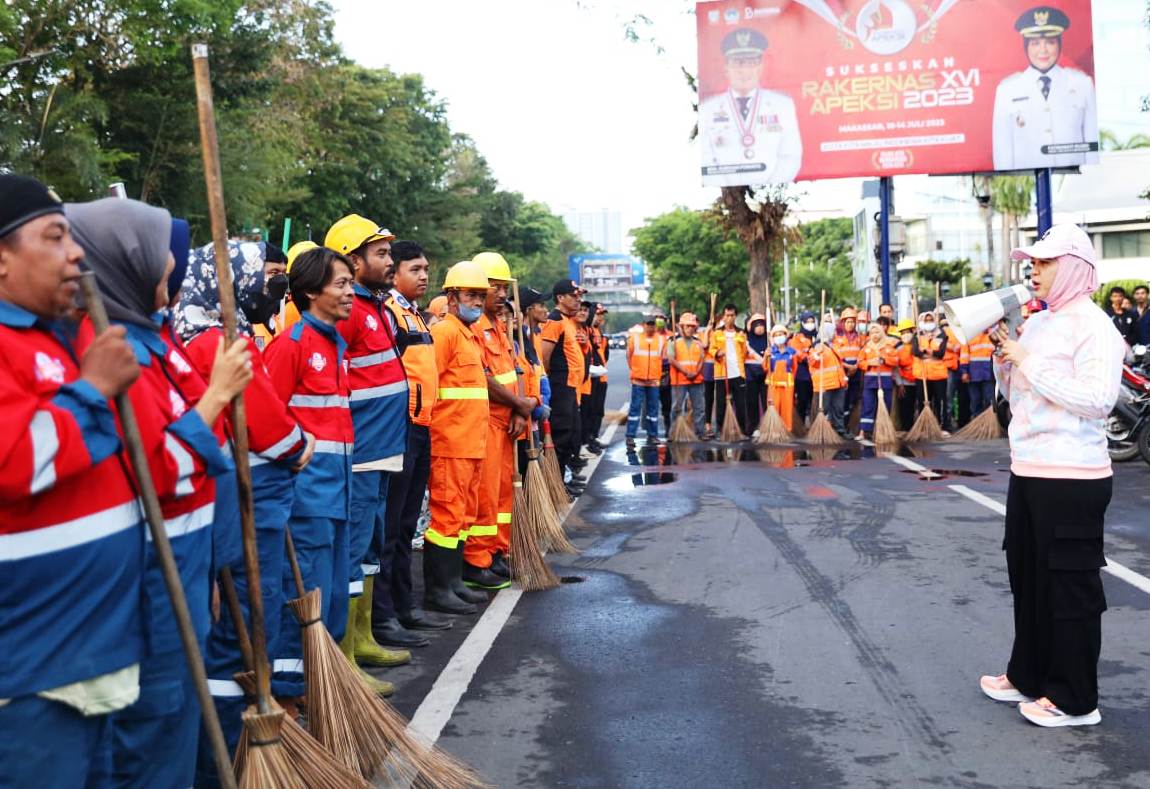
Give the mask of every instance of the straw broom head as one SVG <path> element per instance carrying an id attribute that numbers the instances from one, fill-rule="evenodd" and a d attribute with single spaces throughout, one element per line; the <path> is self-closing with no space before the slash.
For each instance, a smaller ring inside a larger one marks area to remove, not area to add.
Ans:
<path id="1" fill-rule="evenodd" d="M 698 441 L 698 437 L 692 425 L 688 412 L 683 412 L 675 420 L 668 434 L 668 440 L 674 442 L 694 442 Z"/>
<path id="2" fill-rule="evenodd" d="M 563 481 L 562 471 L 558 462 L 557 454 L 553 444 L 547 443 L 544 447 L 540 460 L 544 487 L 551 501 L 553 507 L 557 513 L 565 512 L 572 501 Z M 545 441 L 550 442 L 550 434 L 545 432 Z"/>
<path id="3" fill-rule="evenodd" d="M 786 427 L 785 423 L 773 404 L 771 404 L 764 413 L 759 426 L 759 435 L 756 441 L 758 445 L 780 444 L 787 443 L 793 440 L 793 436 Z"/>
<path id="4" fill-rule="evenodd" d="M 264 714 L 249 710 L 242 717 L 243 725 L 248 741 L 248 746 L 244 769 L 240 776 L 238 786 L 242 789 L 267 789 L 271 787 L 287 789 L 308 789 L 293 768 L 289 758 L 284 749 L 281 735 L 284 713 L 281 709 Z"/>
<path id="5" fill-rule="evenodd" d="M 876 445 L 887 445 L 896 444 L 898 440 L 897 432 L 890 414 L 886 406 L 884 390 L 880 387 L 877 392 L 879 398 L 873 435 Z"/>
<path id="6" fill-rule="evenodd" d="M 546 561 L 540 548 L 540 531 L 542 520 L 547 517 L 541 497 L 528 497 L 521 484 L 517 483 L 514 488 L 513 507 L 513 526 L 511 533 L 510 567 L 514 580 L 526 591 L 537 591 L 553 588 L 559 585 L 559 581 Z"/>
<path id="7" fill-rule="evenodd" d="M 973 419 L 964 427 L 952 436 L 951 441 L 986 441 L 1002 439 L 1005 435 L 997 414 L 993 407 L 987 407 L 983 412 Z"/>
<path id="8" fill-rule="evenodd" d="M 943 438 L 941 426 L 928 402 L 922 410 L 911 429 L 906 435 L 905 440 L 909 443 L 936 442 Z"/>
<path id="9" fill-rule="evenodd" d="M 739 426 L 737 421 L 732 400 L 728 395 L 727 400 L 727 404 L 720 434 L 720 442 L 735 443 L 743 441 L 746 437 Z"/>
<path id="10" fill-rule="evenodd" d="M 579 550 L 569 541 L 563 528 L 561 519 L 553 506 L 546 489 L 546 482 L 543 469 L 538 458 L 529 460 L 526 472 L 525 485 L 525 505 L 538 509 L 541 527 L 540 534 L 543 548 L 548 551 L 567 554 L 578 554 Z"/>
<path id="11" fill-rule="evenodd" d="M 804 440 L 808 443 L 829 446 L 846 444 L 846 442 L 836 431 L 825 414 L 820 412 L 815 418 L 810 427 Z"/>

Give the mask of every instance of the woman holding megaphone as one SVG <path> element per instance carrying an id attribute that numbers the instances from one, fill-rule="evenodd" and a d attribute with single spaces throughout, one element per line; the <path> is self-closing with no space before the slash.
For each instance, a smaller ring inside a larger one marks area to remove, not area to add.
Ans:
<path id="1" fill-rule="evenodd" d="M 1000 324 L 990 335 L 997 348 L 993 369 L 1000 389 L 1010 402 L 1012 417 L 1009 432 L 1012 465 L 1006 511 L 1004 547 L 1014 606 L 1015 639 L 1005 674 L 981 677 L 982 692 L 997 701 L 1019 702 L 1019 713 L 1035 724 L 1047 727 L 1093 725 L 1102 720 L 1098 709 L 1097 668 L 1101 645 L 1101 614 L 1107 608 L 1099 569 L 1106 564 L 1103 551 L 1103 518 L 1112 494 L 1112 474 L 1103 422 L 1117 401 L 1125 344 L 1107 317 L 1090 299 L 1099 286 L 1092 241 L 1075 225 L 1055 225 L 1035 244 L 1012 251 L 1014 260 L 1032 260 L 1031 284 L 1036 296 L 1050 307 L 1030 316 L 1017 340 Z"/>

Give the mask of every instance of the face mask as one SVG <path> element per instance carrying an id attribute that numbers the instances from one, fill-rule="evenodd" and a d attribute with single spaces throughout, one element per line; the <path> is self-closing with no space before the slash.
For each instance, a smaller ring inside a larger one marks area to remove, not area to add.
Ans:
<path id="1" fill-rule="evenodd" d="M 239 305 L 245 316 L 252 324 L 267 324 L 275 314 L 279 306 L 279 300 L 272 300 L 271 295 L 261 292 L 244 291 L 240 296 Z"/>
<path id="2" fill-rule="evenodd" d="M 267 294 L 271 299 L 277 303 L 282 302 L 288 292 L 289 284 L 288 277 L 284 274 L 280 274 L 274 276 L 267 280 L 266 288 Z"/>
<path id="3" fill-rule="evenodd" d="M 867 333 L 869 328 L 869 323 L 863 322 L 857 323 L 857 328 L 860 333 Z"/>
<path id="4" fill-rule="evenodd" d="M 785 346 L 787 339 L 785 336 L 781 335 L 777 335 L 772 338 L 773 345 L 780 347 Z"/>
<path id="5" fill-rule="evenodd" d="M 926 332 L 933 332 L 936 328 L 936 324 L 932 321 L 924 321 L 919 324 L 920 329 Z"/>
<path id="6" fill-rule="evenodd" d="M 482 313 L 482 306 L 468 307 L 461 304 L 458 309 L 458 317 L 464 324 L 469 325 L 478 320 Z"/>
<path id="7" fill-rule="evenodd" d="M 814 331 L 816 326 L 815 321 L 807 321 L 802 324 L 805 331 Z"/>

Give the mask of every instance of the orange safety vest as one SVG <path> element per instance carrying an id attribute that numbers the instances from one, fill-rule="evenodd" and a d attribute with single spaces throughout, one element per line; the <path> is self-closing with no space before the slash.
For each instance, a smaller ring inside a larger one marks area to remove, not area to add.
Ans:
<path id="1" fill-rule="evenodd" d="M 493 322 L 484 314 L 469 327 L 483 346 L 483 362 L 486 374 L 491 376 L 495 381 L 513 394 L 518 395 L 518 379 L 512 348 L 506 332 L 506 326 L 499 318 Z M 504 428 L 509 424 L 512 413 L 512 407 L 492 402 L 489 406 L 490 422 L 493 427 Z"/>
<path id="2" fill-rule="evenodd" d="M 543 325 L 541 335 L 541 340 L 549 341 L 560 347 L 567 364 L 567 375 L 565 383 L 568 387 L 578 390 L 585 376 L 585 358 L 582 353 L 577 336 L 577 331 L 574 319 L 562 315 L 558 318 L 550 320 Z M 559 383 L 553 379 L 552 384 Z"/>
<path id="3" fill-rule="evenodd" d="M 273 316 L 272 322 L 275 328 L 274 336 L 264 324 L 253 324 L 252 329 L 254 342 L 261 351 L 265 350 L 275 336 L 282 334 L 284 330 L 299 322 L 300 318 L 299 309 L 288 299 L 284 311 Z"/>
<path id="4" fill-rule="evenodd" d="M 438 379 L 435 351 L 430 330 L 417 310 L 405 308 L 397 302 L 394 296 L 390 296 L 385 303 L 395 321 L 402 362 L 409 383 L 409 416 L 413 424 L 429 426 L 437 399 Z"/>
<path id="5" fill-rule="evenodd" d="M 947 348 L 944 354 L 944 359 L 948 370 L 958 370 L 961 366 L 965 366 L 969 364 L 969 347 L 959 342 L 958 338 L 950 328 L 946 327 L 944 331 L 947 337 Z"/>
<path id="6" fill-rule="evenodd" d="M 852 335 L 842 334 L 836 334 L 832 341 L 832 346 L 843 363 L 853 365 L 857 364 L 858 358 L 862 347 L 863 341 L 862 336 L 856 332 Z"/>
<path id="7" fill-rule="evenodd" d="M 917 381 L 921 376 L 921 360 L 917 358 L 913 355 L 913 349 L 911 343 L 901 343 L 897 348 L 899 372 L 904 381 L 909 382 Z"/>
<path id="8" fill-rule="evenodd" d="M 802 363 L 807 361 L 808 354 L 813 344 L 812 340 L 804 334 L 798 332 L 789 339 L 788 345 L 796 350 L 795 360 L 796 364 Z"/>
<path id="9" fill-rule="evenodd" d="M 808 354 L 808 366 L 811 373 L 813 387 L 815 392 L 830 391 L 846 386 L 847 377 L 838 356 L 833 347 L 823 343 L 817 348 L 812 347 Z"/>
<path id="10" fill-rule="evenodd" d="M 924 358 L 920 358 L 922 372 L 920 376 L 928 381 L 944 380 L 948 377 L 949 369 L 945 354 L 943 359 L 935 359 L 934 354 L 942 345 L 942 338 L 938 336 L 931 337 L 924 348 L 923 339 L 920 335 L 919 340 L 920 352 L 925 351 L 928 355 Z"/>
<path id="11" fill-rule="evenodd" d="M 859 359 L 859 366 L 866 377 L 890 377 L 895 368 L 899 366 L 899 356 L 895 344 L 885 338 L 877 345 L 869 341 L 862 348 Z"/>
<path id="12" fill-rule="evenodd" d="M 670 365 L 670 382 L 672 386 L 679 386 L 702 382 L 701 375 L 705 351 L 701 342 L 695 338 L 677 338 L 674 342 L 672 347 L 675 361 L 692 371 L 692 375 L 689 376 L 678 370 L 674 365 Z"/>
<path id="13" fill-rule="evenodd" d="M 981 361 L 988 362 L 992 360 L 995 347 L 991 341 L 988 333 L 984 332 L 975 336 L 971 341 L 967 347 L 969 350 L 969 357 L 968 361 Z"/>
<path id="14" fill-rule="evenodd" d="M 595 340 L 599 353 L 599 357 L 605 369 L 606 367 L 608 358 L 609 344 L 607 337 L 597 327 L 594 331 L 596 340 Z M 607 383 L 608 379 L 607 373 L 600 377 L 602 383 Z"/>
<path id="15" fill-rule="evenodd" d="M 712 331 L 709 350 L 715 361 L 714 368 L 714 380 L 719 381 L 727 379 L 727 364 L 730 360 L 725 356 L 720 361 L 716 354 L 721 351 L 725 353 L 727 345 L 726 329 L 719 328 Z M 737 363 L 738 377 L 743 377 L 745 372 L 744 366 L 746 355 L 746 337 L 744 333 L 737 330 L 734 339 L 737 355 L 736 365 Z"/>
<path id="16" fill-rule="evenodd" d="M 649 384 L 653 382 L 657 384 L 661 378 L 662 370 L 662 360 L 665 347 L 665 339 L 661 334 L 657 333 L 649 337 L 644 333 L 639 333 L 628 336 L 628 359 L 630 370 L 630 380 L 634 383 Z"/>
<path id="17" fill-rule="evenodd" d="M 483 362 L 483 347 L 478 337 L 454 315 L 450 314 L 432 327 L 438 377 L 438 398 L 430 424 L 431 454 L 435 457 L 483 459 L 486 455 L 486 430 L 480 427 L 488 424 L 489 414 L 487 382 Z"/>

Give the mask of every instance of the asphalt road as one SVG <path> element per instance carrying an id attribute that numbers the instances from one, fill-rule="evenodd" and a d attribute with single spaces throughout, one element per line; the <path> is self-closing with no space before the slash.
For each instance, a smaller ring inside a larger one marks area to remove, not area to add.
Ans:
<path id="1" fill-rule="evenodd" d="M 941 476 L 924 475 L 863 447 L 843 452 L 695 448 L 627 453 L 618 434 L 567 521 L 581 556 L 551 558 L 568 583 L 548 592 L 524 594 L 480 663 L 438 741 L 502 787 L 777 787 L 781 786 L 1150 787 L 1150 616 L 1150 594 L 1104 573 L 1108 601 L 1100 675 L 1103 724 L 1089 729 L 1042 730 L 1023 720 L 1012 705 L 991 702 L 978 691 L 978 675 L 1003 671 L 1012 631 L 1000 516 L 976 500 L 979 494 L 1004 503 L 1007 478 L 1005 444 L 941 445 L 903 451 Z M 1150 576 L 1150 467 L 1137 462 L 1117 467 L 1116 500 L 1108 513 L 1107 556 L 1143 576 Z M 400 684 L 396 706 L 412 715 L 475 621 L 472 617 L 419 653 L 416 664 L 384 674 Z M 616 374 L 609 403 L 616 406 L 625 394 L 624 376 Z"/>

